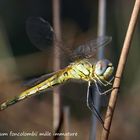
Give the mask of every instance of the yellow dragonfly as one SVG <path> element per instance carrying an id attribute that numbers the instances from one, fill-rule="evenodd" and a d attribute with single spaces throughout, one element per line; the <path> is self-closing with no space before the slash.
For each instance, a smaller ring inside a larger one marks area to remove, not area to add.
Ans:
<path id="1" fill-rule="evenodd" d="M 96 113 L 98 118 L 101 120 L 98 113 L 94 107 L 90 98 L 90 87 L 92 83 L 94 83 L 96 88 L 100 95 L 101 95 L 105 94 L 111 90 L 111 88 L 102 92 L 100 90 L 99 86 L 106 87 L 112 85 L 113 77 L 113 73 L 114 69 L 113 65 L 109 60 L 105 59 L 101 60 L 97 60 L 94 58 L 95 52 L 97 52 L 98 48 L 106 46 L 111 42 L 112 38 L 107 36 L 103 36 L 105 37 L 99 37 L 79 46 L 75 49 L 71 55 L 75 60 L 75 61 L 71 63 L 66 67 L 56 72 L 51 76 L 47 79 L 47 75 L 42 76 L 34 81 L 36 85 L 24 91 L 19 95 L 10 100 L 5 101 L 5 102 L 0 105 L 0 110 L 3 110 L 10 106 L 31 96 L 36 95 L 48 89 L 53 87 L 64 83 L 70 80 L 75 80 L 79 81 L 80 80 L 84 81 L 88 83 L 87 96 L 87 106 L 92 110 L 94 109 Z M 43 19 L 39 18 L 35 17 L 37 18 L 31 18 L 27 23 L 27 33 L 29 37 L 33 44 L 37 46 L 41 46 L 42 49 L 46 45 L 52 45 L 52 43 L 54 35 L 53 29 L 49 23 Z M 43 34 L 44 40 L 40 38 Z M 39 25 L 41 25 L 39 30 L 38 27 Z M 36 34 L 36 31 L 38 35 L 34 35 Z"/>

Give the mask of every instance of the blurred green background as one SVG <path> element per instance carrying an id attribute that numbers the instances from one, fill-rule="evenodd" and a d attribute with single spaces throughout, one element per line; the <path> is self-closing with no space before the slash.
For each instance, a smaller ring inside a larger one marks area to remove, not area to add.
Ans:
<path id="1" fill-rule="evenodd" d="M 53 71 L 52 63 L 54 56 L 49 53 L 44 54 L 35 48 L 28 38 L 26 33 L 25 26 L 26 20 L 30 17 L 34 16 L 34 17 L 38 16 L 42 17 L 52 24 L 52 1 L 50 0 L 5 0 L 0 0 L 0 103 L 18 94 L 25 89 L 20 86 L 24 81 L 33 77 L 36 77 L 44 73 L 49 73 Z M 139 49 L 140 41 L 139 42 L 140 35 L 140 22 L 138 21 L 128 58 L 120 89 L 119 96 L 114 116 L 110 136 L 114 140 L 123 140 L 125 139 L 130 140 L 134 139 L 139 140 L 140 120 L 140 84 L 140 54 L 139 56 L 140 48 Z M 35 131 L 42 132 L 48 131 L 52 132 L 52 92 L 48 92 L 48 94 L 42 94 L 26 100 L 8 108 L 7 110 L 0 112 L 0 133 L 13 131 L 16 132 L 20 132 L 24 131 L 29 132 Z M 61 0 L 61 20 L 62 38 L 65 45 L 68 46 L 74 45 L 79 43 L 96 37 L 98 24 L 97 20 L 98 16 L 98 0 Z M 91 113 L 86 106 L 86 84 L 80 83 L 69 83 L 61 87 L 62 104 L 70 106 L 70 128 L 71 132 L 78 132 L 78 136 L 70 139 L 77 140 L 88 140 L 91 126 Z M 106 49 L 106 57 L 111 60 L 116 68 L 126 32 L 134 3 L 134 0 L 125 0 L 121 1 L 113 0 L 107 0 L 107 20 L 106 34 L 113 37 L 111 46 Z M 53 138 L 50 137 L 12 137 L 12 139 L 22 140 L 25 139 L 48 140 Z M 65 56 L 62 60 L 62 67 L 69 65 L 68 61 L 65 61 Z M 99 124 L 98 138 L 100 138 L 102 126 Z M 11 139 L 11 137 L 4 137 L 0 136 L 0 139 Z"/>

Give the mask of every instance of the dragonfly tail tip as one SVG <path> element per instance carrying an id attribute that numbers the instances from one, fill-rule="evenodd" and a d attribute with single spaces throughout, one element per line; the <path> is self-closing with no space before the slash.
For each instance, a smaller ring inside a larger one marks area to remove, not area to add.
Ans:
<path id="1" fill-rule="evenodd" d="M 6 103 L 4 103 L 0 105 L 0 111 L 4 110 L 4 108 L 5 110 L 7 106 Z"/>

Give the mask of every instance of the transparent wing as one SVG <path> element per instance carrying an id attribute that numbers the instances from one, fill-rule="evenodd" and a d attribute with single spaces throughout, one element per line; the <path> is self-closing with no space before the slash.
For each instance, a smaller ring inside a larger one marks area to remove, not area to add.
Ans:
<path id="1" fill-rule="evenodd" d="M 26 23 L 26 28 L 27 34 L 32 43 L 39 49 L 44 51 L 45 50 L 49 47 L 53 45 L 53 39 L 55 42 L 57 47 L 59 47 L 61 51 L 61 53 L 65 54 L 68 57 L 73 60 L 79 59 L 88 58 L 95 56 L 96 52 L 97 52 L 98 48 L 107 46 L 110 42 L 111 42 L 112 38 L 107 36 L 99 37 L 95 39 L 88 41 L 83 44 L 73 48 L 74 47 L 69 48 L 69 47 L 64 46 L 62 42 L 58 41 L 57 40 L 54 32 L 53 29 L 49 23 L 42 18 L 40 17 L 32 17 L 28 19 Z"/>
<path id="2" fill-rule="evenodd" d="M 57 47 L 60 52 L 59 51 L 60 57 L 65 56 L 69 61 L 70 59 L 69 53 L 70 54 L 71 54 L 71 50 L 68 49 L 68 47 L 64 46 L 62 41 L 58 41 L 56 38 L 56 34 L 55 34 L 53 29 L 51 25 L 45 20 L 41 17 L 31 17 L 27 19 L 26 24 L 26 31 L 29 38 L 32 44 L 37 48 L 42 51 L 46 52 L 46 51 L 50 53 L 53 53 L 53 42 L 55 43 L 55 47 Z"/>
<path id="3" fill-rule="evenodd" d="M 40 17 L 31 17 L 27 19 L 26 24 L 26 31 L 29 38 L 33 45 L 35 45 L 38 49 L 43 50 L 44 50 L 53 45 L 53 39 L 55 35 L 54 34 L 53 28 L 51 26 L 47 21 Z"/>
<path id="4" fill-rule="evenodd" d="M 34 86 L 44 81 L 55 74 L 57 73 L 55 72 L 47 74 L 46 74 L 39 76 L 41 77 L 34 78 L 30 80 L 25 81 L 22 85 L 23 86 L 25 86 L 29 88 Z"/>
<path id="5" fill-rule="evenodd" d="M 99 37 L 95 39 L 89 41 L 83 44 L 78 46 L 73 52 L 71 55 L 72 58 L 77 59 L 89 58 L 94 56 L 99 48 L 101 47 L 105 47 L 106 46 L 111 42 L 112 38 L 113 37 L 105 36 L 101 36 L 103 37 Z"/>

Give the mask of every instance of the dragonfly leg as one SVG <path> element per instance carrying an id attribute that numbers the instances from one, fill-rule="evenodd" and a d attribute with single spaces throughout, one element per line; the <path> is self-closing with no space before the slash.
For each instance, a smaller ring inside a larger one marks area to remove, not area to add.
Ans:
<path id="1" fill-rule="evenodd" d="M 99 94 L 102 95 L 106 94 L 112 90 L 114 89 L 112 88 L 111 88 L 103 92 L 102 93 L 99 89 L 99 87 L 96 80 L 95 82 L 94 80 L 96 88 Z"/>
<path id="2" fill-rule="evenodd" d="M 92 95 L 93 94 L 92 91 L 91 87 L 92 89 L 91 84 L 91 83 L 89 80 L 88 84 L 87 93 L 87 106 L 91 111 L 92 112 L 94 113 L 97 118 L 101 123 L 104 127 L 104 122 L 98 111 L 95 106 L 94 103 Z"/>
<path id="3" fill-rule="evenodd" d="M 98 77 L 96 77 L 99 82 L 104 86 L 113 85 L 111 83 L 106 81 L 107 80 L 102 79 L 102 80 Z M 94 80 L 94 79 L 93 78 L 93 80 Z M 104 81 L 104 82 L 103 83 L 103 81 Z"/>
<path id="4" fill-rule="evenodd" d="M 113 79 L 114 81 L 114 76 L 110 79 L 109 83 L 112 83 Z"/>
<path id="5" fill-rule="evenodd" d="M 112 85 L 112 82 L 114 78 L 113 76 L 110 81 L 105 80 L 104 78 L 100 79 L 99 77 L 95 75 L 96 79 L 104 86 Z M 93 80 L 94 80 L 94 79 L 93 78 Z"/>
<path id="6" fill-rule="evenodd" d="M 104 79 L 102 80 L 107 84 L 104 84 L 105 86 L 112 85 L 112 82 L 114 78 L 113 76 L 110 81 L 108 81 Z"/>
<path id="7" fill-rule="evenodd" d="M 87 101 L 87 107 L 91 110 L 89 103 L 89 92 L 91 83 L 92 82 L 88 81 L 87 94 L 87 98 L 86 103 Z"/>

